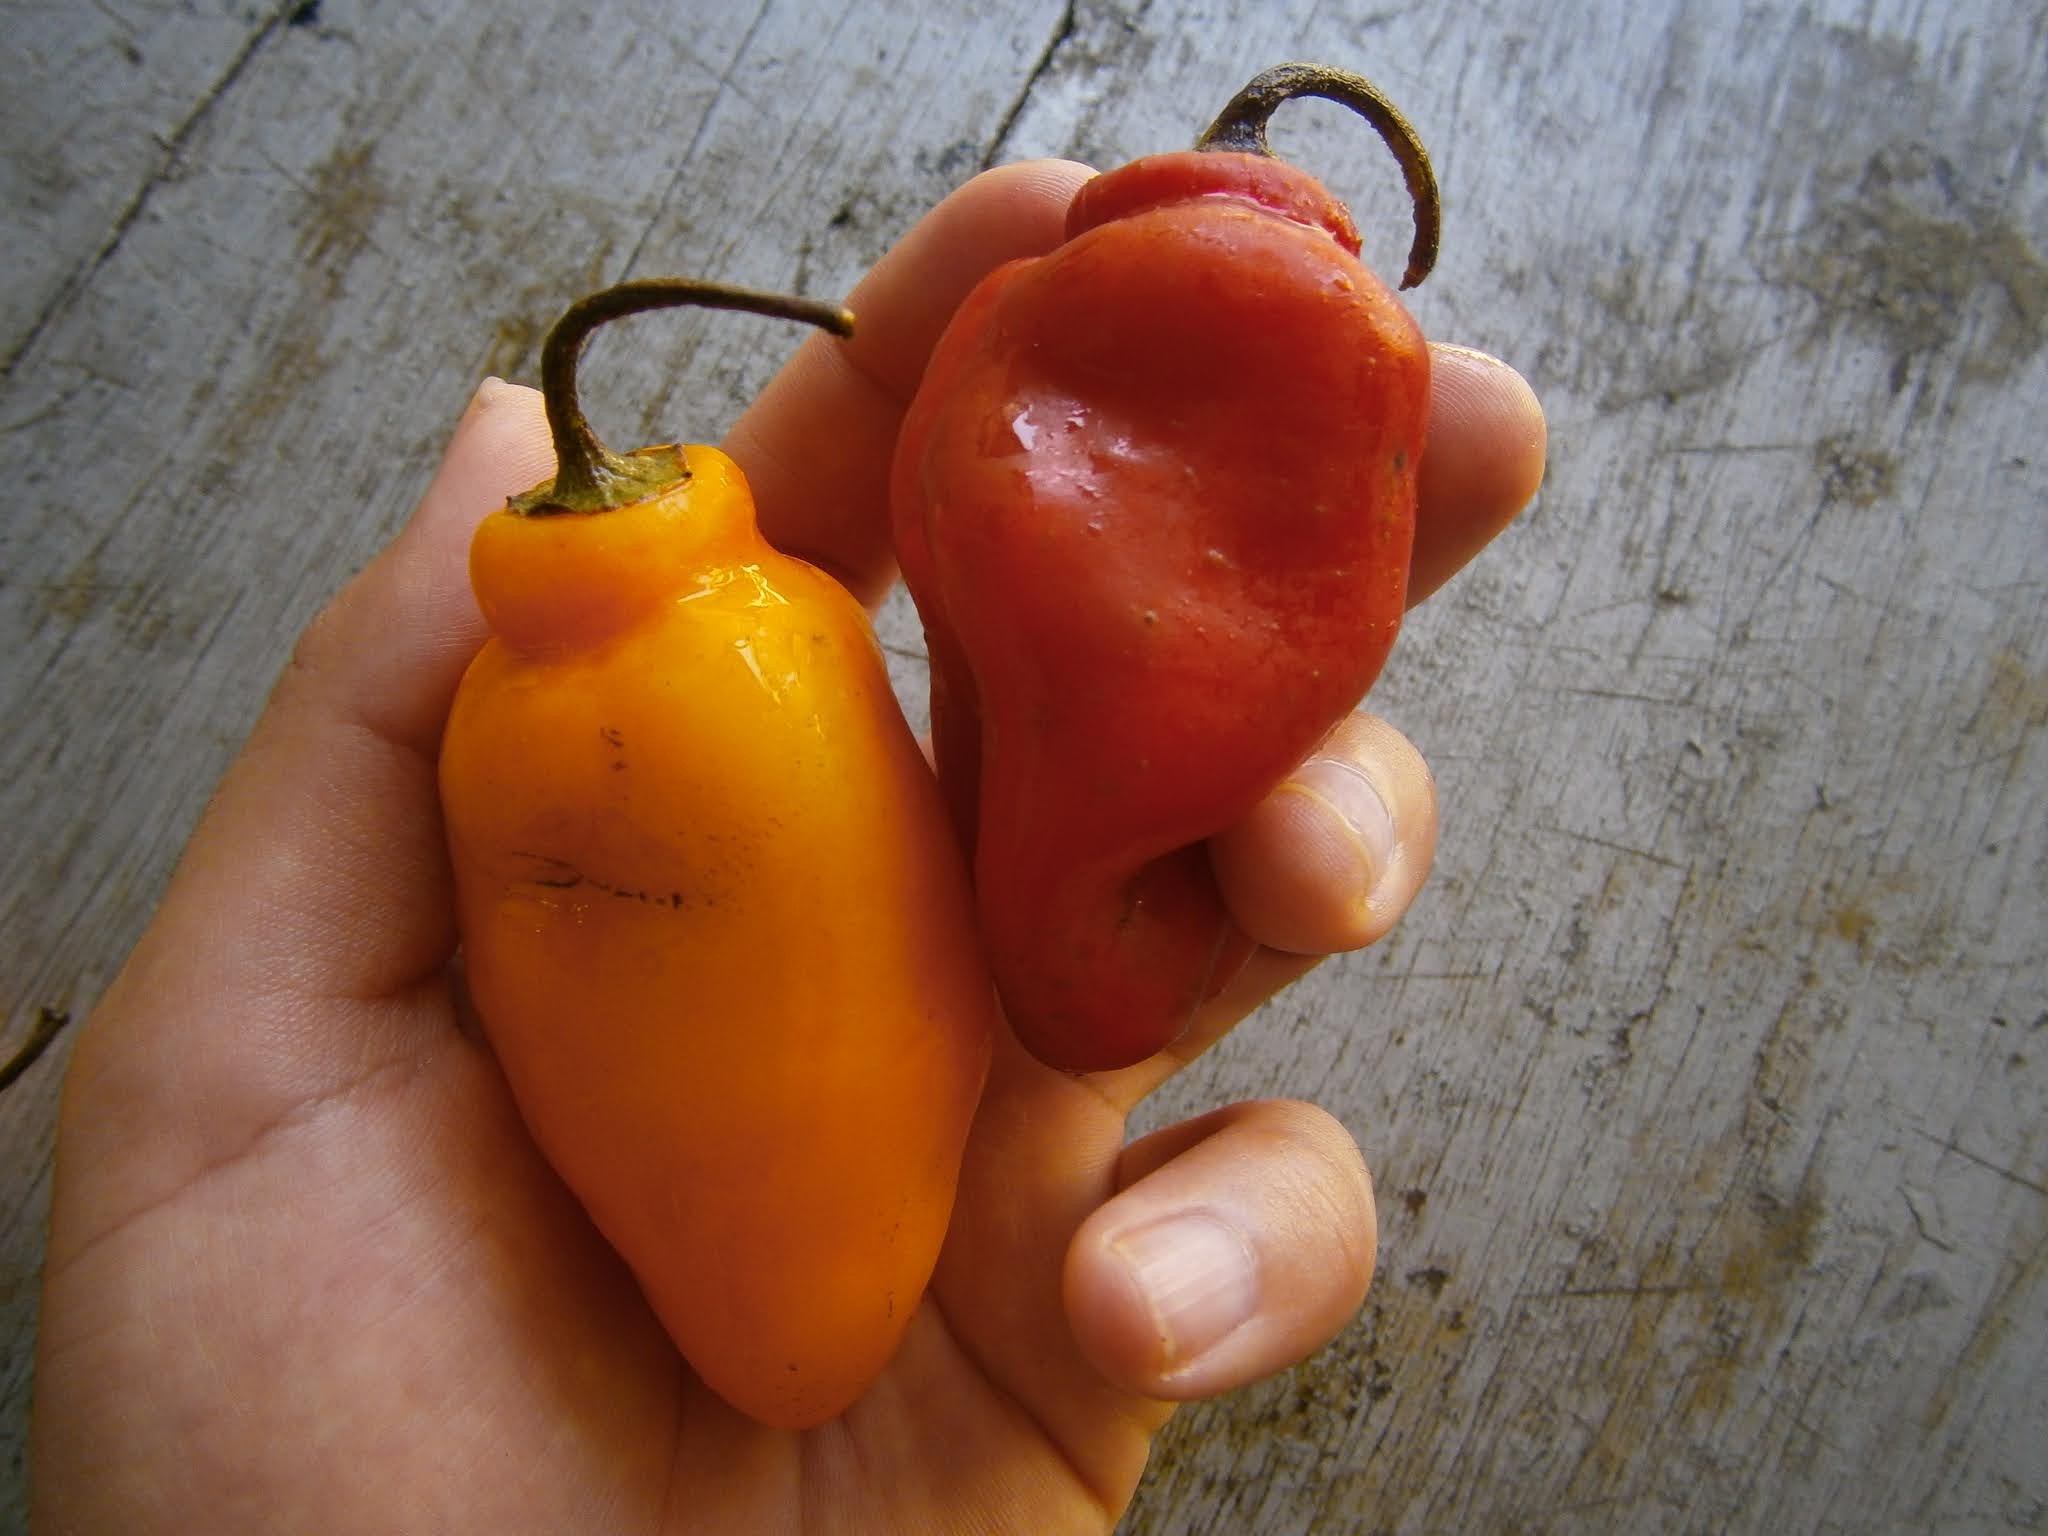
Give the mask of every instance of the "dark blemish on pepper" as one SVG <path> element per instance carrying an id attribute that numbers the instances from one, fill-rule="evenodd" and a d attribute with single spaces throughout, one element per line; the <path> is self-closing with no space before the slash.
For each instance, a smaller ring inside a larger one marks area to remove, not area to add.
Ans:
<path id="1" fill-rule="evenodd" d="M 549 868 L 550 874 L 533 876 L 529 883 L 549 889 L 572 889 L 582 884 L 585 877 L 572 865 L 556 857 L 515 850 L 512 857 L 533 861 Z"/>
<path id="2" fill-rule="evenodd" d="M 602 894 L 647 905 L 679 911 L 690 905 L 690 899 L 680 890 L 658 893 L 645 889 L 620 886 L 592 877 L 562 859 L 526 852 L 515 852 L 515 857 L 531 860 L 548 867 L 548 873 L 533 876 L 528 883 L 549 890 L 570 890 L 586 885 Z M 715 899 L 707 899 L 706 905 L 716 905 Z"/>

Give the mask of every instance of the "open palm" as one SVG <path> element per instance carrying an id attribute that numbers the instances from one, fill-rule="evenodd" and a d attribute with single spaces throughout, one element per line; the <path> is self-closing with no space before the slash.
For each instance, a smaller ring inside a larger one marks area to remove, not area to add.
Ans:
<path id="1" fill-rule="evenodd" d="M 1116 1074 L 1077 1078 L 1048 1071 L 1002 1040 L 970 1143 L 954 1222 L 934 1282 L 886 1375 L 841 1419 L 797 1435 L 742 1419 L 695 1381 L 611 1252 L 528 1140 L 488 1049 L 464 1011 L 433 765 L 453 686 L 483 635 L 463 574 L 468 531 L 506 494 L 544 479 L 552 465 L 535 395 L 487 383 L 409 527 L 312 627 L 201 826 L 153 924 L 77 1043 L 62 1112 L 35 1402 L 31 1498 L 43 1531 L 1104 1531 L 1115 1523 L 1171 1404 L 1270 1375 L 1326 1341 L 1362 1299 L 1374 1254 L 1370 1181 L 1348 1135 L 1305 1104 L 1240 1104 L 1125 1146 L 1124 1116 L 1136 1100 L 1322 951 L 1371 942 L 1400 914 L 1425 874 L 1436 826 L 1427 770 L 1399 736 L 1362 716 L 1338 730 L 1293 792 L 1273 798 L 1218 847 L 1228 895 L 1265 950 L 1173 1053 Z M 933 213 L 851 296 L 864 330 L 850 349 L 807 344 L 729 439 L 755 487 L 768 535 L 875 600 L 891 578 L 882 496 L 895 421 L 954 302 L 997 261 L 1049 248 L 1082 168 L 1047 161 L 984 175 Z M 1414 586 L 1431 589 L 1514 516 L 1542 470 L 1542 419 L 1520 379 L 1490 360 L 1442 353 Z"/>

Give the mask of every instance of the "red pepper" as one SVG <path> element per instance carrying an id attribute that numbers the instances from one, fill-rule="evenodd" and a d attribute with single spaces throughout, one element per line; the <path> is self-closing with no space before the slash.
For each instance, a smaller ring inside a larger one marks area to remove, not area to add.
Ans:
<path id="1" fill-rule="evenodd" d="M 936 759 L 958 829 L 973 855 L 979 915 L 1005 1008 L 1022 1041 L 1044 1061 L 1073 1071 L 1125 1066 L 1169 1044 L 1252 951 L 1219 897 L 1202 841 L 1248 814 L 1361 698 L 1381 669 L 1403 612 L 1429 392 L 1428 349 L 1408 311 L 1358 259 L 1359 236 L 1345 207 L 1308 174 L 1269 157 L 1263 123 L 1280 102 L 1308 93 L 1340 101 L 1370 120 L 1400 158 L 1416 205 L 1416 236 L 1404 287 L 1426 275 L 1436 246 L 1436 186 L 1414 132 L 1365 80 L 1312 66 L 1284 66 L 1255 79 L 1191 151 L 1148 157 L 1094 179 L 1074 198 L 1061 247 L 993 272 L 966 301 L 937 347 L 898 444 L 892 500 L 898 556 L 928 635 Z"/>

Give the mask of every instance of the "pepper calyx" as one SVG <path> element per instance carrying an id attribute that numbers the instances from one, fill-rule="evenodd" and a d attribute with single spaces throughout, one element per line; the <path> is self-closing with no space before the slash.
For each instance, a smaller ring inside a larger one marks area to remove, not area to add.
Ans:
<path id="1" fill-rule="evenodd" d="M 557 473 L 551 481 L 507 501 L 509 511 L 526 516 L 603 512 L 639 502 L 687 480 L 690 474 L 682 448 L 672 443 L 622 455 L 611 452 L 595 435 L 582 410 L 575 380 L 581 351 L 590 332 L 608 321 L 651 310 L 686 306 L 736 310 L 811 324 L 844 338 L 853 333 L 854 317 L 844 306 L 688 278 L 628 280 L 578 300 L 567 309 L 549 333 L 542 351 L 542 390 L 557 461 Z"/>
<path id="2" fill-rule="evenodd" d="M 509 510 L 528 517 L 612 511 L 659 494 L 689 479 L 690 470 L 678 444 L 667 444 L 640 449 L 622 456 L 608 452 L 590 465 L 590 472 L 581 485 L 562 486 L 559 477 L 507 501 Z"/>

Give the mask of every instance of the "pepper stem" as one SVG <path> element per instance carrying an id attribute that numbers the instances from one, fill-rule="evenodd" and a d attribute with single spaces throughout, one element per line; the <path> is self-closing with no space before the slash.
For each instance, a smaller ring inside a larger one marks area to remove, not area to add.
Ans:
<path id="1" fill-rule="evenodd" d="M 1237 94 L 1196 142 L 1195 149 L 1273 156 L 1266 131 L 1271 116 L 1283 102 L 1311 95 L 1343 105 L 1368 121 L 1395 155 L 1414 204 L 1415 232 L 1401 289 L 1418 285 L 1434 266 L 1440 241 L 1441 205 L 1437 183 L 1426 152 L 1415 129 L 1371 82 L 1351 72 L 1313 64 L 1283 64 L 1260 73 Z"/>
<path id="2" fill-rule="evenodd" d="M 590 428 L 578 398 L 576 369 L 589 332 L 615 319 L 652 310 L 688 306 L 734 310 L 813 324 L 844 338 L 853 334 L 854 316 L 844 306 L 694 279 L 659 278 L 626 281 L 579 299 L 567 309 L 547 336 L 541 358 L 542 392 L 557 459 L 555 479 L 507 503 L 512 511 L 531 516 L 608 510 L 640 500 L 688 477 L 680 450 L 668 444 L 622 456 L 609 451 Z"/>

